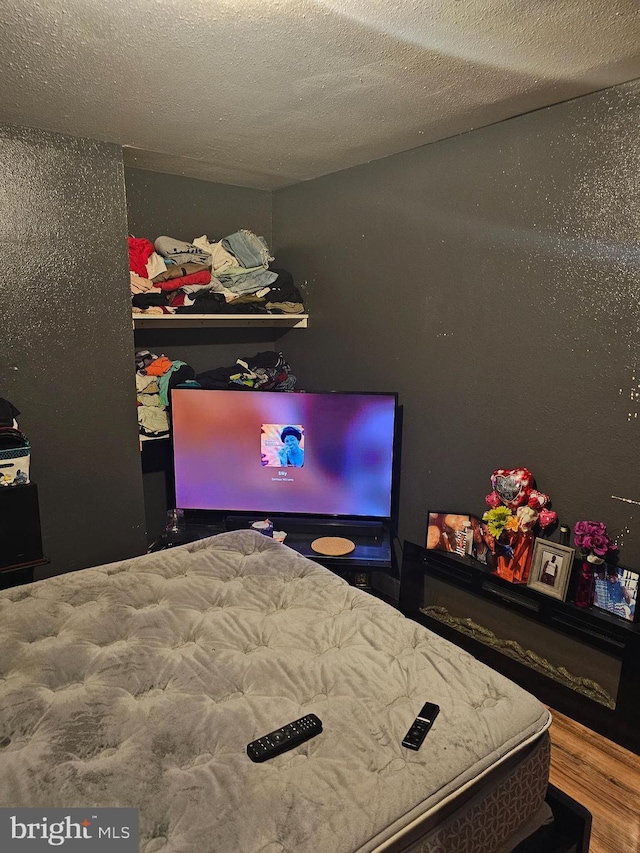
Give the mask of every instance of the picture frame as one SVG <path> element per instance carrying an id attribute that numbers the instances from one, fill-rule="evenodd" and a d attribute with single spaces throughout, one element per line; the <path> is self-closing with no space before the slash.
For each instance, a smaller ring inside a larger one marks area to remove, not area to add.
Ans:
<path id="1" fill-rule="evenodd" d="M 426 550 L 438 550 L 456 554 L 461 557 L 470 557 L 481 563 L 490 567 L 493 562 L 493 555 L 489 547 L 488 536 L 485 540 L 486 525 L 476 516 L 466 513 L 455 513 L 438 510 L 428 512 L 425 545 Z"/>
<path id="2" fill-rule="evenodd" d="M 604 563 L 600 565 L 594 565 L 594 584 L 593 607 L 632 622 L 636 621 L 636 607 L 640 577 L 640 573 L 622 566 Z"/>
<path id="3" fill-rule="evenodd" d="M 531 561 L 531 566 L 527 585 L 537 591 L 559 600 L 565 601 L 572 572 L 575 553 L 575 549 L 543 538 L 536 538 Z"/>

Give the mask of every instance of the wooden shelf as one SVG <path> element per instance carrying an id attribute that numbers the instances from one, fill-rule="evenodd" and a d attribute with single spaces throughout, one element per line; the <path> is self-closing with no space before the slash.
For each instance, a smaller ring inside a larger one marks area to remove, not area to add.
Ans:
<path id="1" fill-rule="evenodd" d="M 188 328 L 257 327 L 290 328 L 308 328 L 308 314 L 222 314 L 218 315 L 210 314 L 140 314 L 134 313 L 132 316 L 134 329 L 145 328 Z"/>

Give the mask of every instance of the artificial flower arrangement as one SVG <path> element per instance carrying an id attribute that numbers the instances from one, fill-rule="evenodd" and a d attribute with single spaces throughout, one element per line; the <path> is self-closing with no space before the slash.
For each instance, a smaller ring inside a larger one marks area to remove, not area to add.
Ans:
<path id="1" fill-rule="evenodd" d="M 609 537 L 606 526 L 603 522 L 579 521 L 574 525 L 574 543 L 582 558 L 594 564 L 600 564 L 606 561 L 606 556 L 611 556 L 610 552 L 617 551 L 618 545 Z"/>
<path id="2" fill-rule="evenodd" d="M 492 492 L 484 498 L 490 508 L 482 515 L 489 535 L 489 544 L 495 556 L 495 573 L 512 582 L 527 583 L 535 535 L 538 529 L 542 530 L 557 522 L 557 514 L 548 508 L 550 504 L 549 496 L 537 490 L 531 472 L 525 468 L 497 469 L 491 476 Z"/>
<path id="3" fill-rule="evenodd" d="M 594 598 L 595 576 L 599 566 L 606 562 L 614 562 L 617 558 L 617 544 L 609 537 L 606 526 L 603 522 L 585 521 L 578 521 L 574 527 L 574 544 L 583 562 L 581 567 L 574 598 L 575 605 L 579 607 L 588 607 L 593 604 Z"/>

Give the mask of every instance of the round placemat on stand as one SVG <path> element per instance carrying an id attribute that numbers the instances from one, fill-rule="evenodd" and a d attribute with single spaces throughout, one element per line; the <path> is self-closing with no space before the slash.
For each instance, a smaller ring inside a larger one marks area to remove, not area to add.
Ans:
<path id="1" fill-rule="evenodd" d="M 343 556 L 352 552 L 356 546 L 354 542 L 348 539 L 341 537 L 321 537 L 311 542 L 311 549 L 315 552 L 327 556 Z"/>

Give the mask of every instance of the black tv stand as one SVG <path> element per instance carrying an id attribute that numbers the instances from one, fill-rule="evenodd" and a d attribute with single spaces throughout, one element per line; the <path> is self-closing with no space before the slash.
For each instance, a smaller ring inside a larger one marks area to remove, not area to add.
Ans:
<path id="1" fill-rule="evenodd" d="M 396 561 L 392 546 L 392 527 L 384 520 L 369 520 L 345 518 L 337 519 L 306 516 L 269 516 L 274 524 L 274 530 L 283 530 L 287 534 L 285 544 L 302 555 L 324 566 L 357 587 L 372 591 L 374 572 L 397 576 Z M 176 534 L 164 533 L 149 546 L 149 551 L 161 550 L 233 530 L 248 529 L 253 522 L 266 519 L 264 514 L 235 514 L 206 512 L 186 510 L 186 530 Z M 339 557 L 320 555 L 311 549 L 311 544 L 315 539 L 326 536 L 344 537 L 352 540 L 356 547 L 350 554 Z"/>
<path id="2" fill-rule="evenodd" d="M 282 530 L 291 535 L 301 534 L 312 535 L 316 538 L 322 536 L 364 537 L 376 541 L 384 539 L 386 526 L 382 520 L 369 520 L 344 518 L 338 519 L 332 518 L 289 516 L 271 516 L 275 529 Z M 264 520 L 266 516 L 254 513 L 250 514 L 226 515 L 225 524 L 227 530 L 247 529 L 253 522 Z"/>
<path id="3" fill-rule="evenodd" d="M 329 519 L 314 517 L 278 516 L 271 517 L 275 530 L 285 531 L 287 535 L 285 544 L 302 555 L 323 565 L 343 577 L 354 585 L 365 588 L 371 588 L 371 575 L 374 570 L 388 571 L 393 568 L 393 559 L 390 528 L 383 520 L 366 520 L 354 518 Z M 350 539 L 357 546 L 350 554 L 334 557 L 317 554 L 310 544 L 319 537 L 340 537 Z M 228 515 L 225 519 L 226 530 L 247 529 L 255 521 L 264 520 L 264 515 L 248 514 L 244 515 Z"/>

